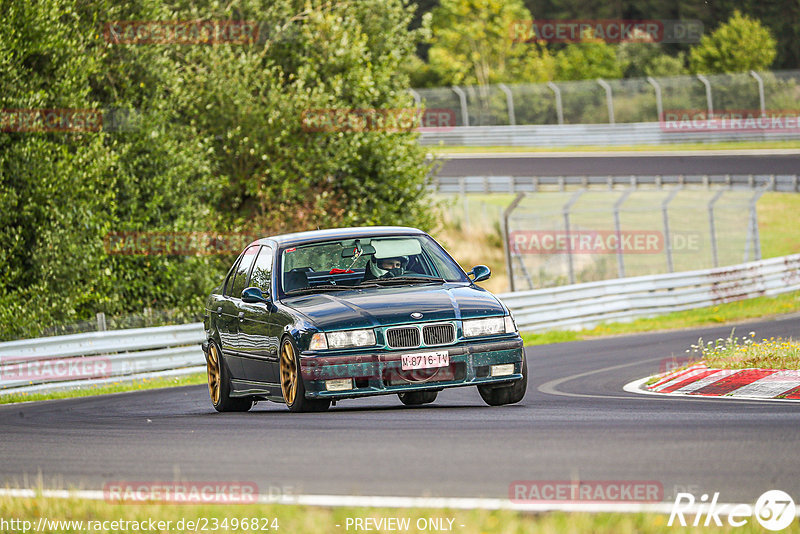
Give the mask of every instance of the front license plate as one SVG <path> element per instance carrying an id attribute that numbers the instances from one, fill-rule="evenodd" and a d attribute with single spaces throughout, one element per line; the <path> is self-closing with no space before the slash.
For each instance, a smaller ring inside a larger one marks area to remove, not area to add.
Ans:
<path id="1" fill-rule="evenodd" d="M 444 367 L 449 366 L 449 353 L 446 351 L 433 352 L 410 354 L 401 355 L 402 370 L 422 369 Z"/>

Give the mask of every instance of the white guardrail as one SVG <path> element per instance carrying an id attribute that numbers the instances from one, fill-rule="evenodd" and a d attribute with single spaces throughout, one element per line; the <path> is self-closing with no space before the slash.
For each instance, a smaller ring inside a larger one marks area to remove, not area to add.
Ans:
<path id="1" fill-rule="evenodd" d="M 778 131 L 762 130 L 666 131 L 660 122 L 639 122 L 637 123 L 536 125 L 492 126 L 463 126 L 423 131 L 420 136 L 420 144 L 427 146 L 517 146 L 540 147 L 562 147 L 592 145 L 602 146 L 613 145 L 666 145 L 676 143 L 704 143 L 734 141 L 770 141 L 800 139 L 800 129 Z"/>
<path id="2" fill-rule="evenodd" d="M 525 331 L 586 328 L 608 321 L 623 321 L 761 296 L 771 296 L 800 289 L 800 254 L 712 269 L 618 279 L 502 294 L 498 295 L 513 312 L 518 326 Z M 183 325 L 86 333 L 0 343 L 0 393 L 41 392 L 104 384 L 137 378 L 180 375 L 204 370 L 204 358 L 199 344 L 205 339 L 202 322 Z"/>
<path id="3" fill-rule="evenodd" d="M 182 325 L 95 332 L 22 340 L 0 343 L 0 395 L 25 391 L 29 393 L 53 391 L 91 385 L 101 385 L 132 379 L 182 375 L 205 370 L 205 361 L 200 345 L 205 338 L 202 322 Z"/>
<path id="4" fill-rule="evenodd" d="M 630 320 L 761 296 L 772 296 L 800 289 L 800 254 L 711 269 L 617 279 L 503 294 L 499 296 L 513 312 L 519 328 L 526 331 L 590 328 L 602 322 Z"/>

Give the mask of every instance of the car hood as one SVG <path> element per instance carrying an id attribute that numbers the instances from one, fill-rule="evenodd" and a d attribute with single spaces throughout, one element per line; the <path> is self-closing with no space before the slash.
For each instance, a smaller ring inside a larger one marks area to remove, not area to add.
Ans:
<path id="1" fill-rule="evenodd" d="M 281 301 L 287 306 L 307 317 L 312 324 L 325 331 L 356 328 L 373 327 L 420 322 L 437 321 L 501 315 L 505 313 L 504 308 L 492 294 L 478 287 L 461 284 L 438 284 L 399 287 L 369 288 L 294 297 Z M 417 319 L 410 317 L 413 312 L 423 313 L 422 318 Z"/>

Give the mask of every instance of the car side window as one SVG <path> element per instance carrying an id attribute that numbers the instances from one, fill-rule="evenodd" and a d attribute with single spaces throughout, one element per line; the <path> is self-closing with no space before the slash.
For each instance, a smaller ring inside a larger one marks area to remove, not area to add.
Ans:
<path id="1" fill-rule="evenodd" d="M 259 249 L 259 246 L 252 246 L 245 251 L 236 270 L 235 277 L 231 289 L 228 294 L 235 298 L 240 298 L 243 290 L 247 287 L 246 283 L 250 269 L 253 264 Z"/>
<path id="2" fill-rule="evenodd" d="M 256 260 L 250 277 L 249 286 L 254 286 L 259 288 L 265 295 L 271 292 L 271 277 L 274 251 L 271 247 L 263 246 L 260 251 Z"/>
<path id="3" fill-rule="evenodd" d="M 236 272 L 239 263 L 240 257 L 234 262 L 234 266 L 230 270 L 225 280 L 224 284 L 224 288 L 223 295 L 227 296 L 231 296 L 232 292 L 233 280 L 234 282 Z"/>

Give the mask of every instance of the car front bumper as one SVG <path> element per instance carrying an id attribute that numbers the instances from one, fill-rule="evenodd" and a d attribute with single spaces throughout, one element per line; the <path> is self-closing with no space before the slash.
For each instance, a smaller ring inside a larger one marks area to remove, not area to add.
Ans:
<path id="1" fill-rule="evenodd" d="M 522 378 L 523 344 L 520 336 L 498 340 L 487 340 L 463 342 L 454 345 L 404 350 L 383 350 L 371 352 L 330 356 L 306 352 L 300 354 L 301 371 L 306 391 L 306 397 L 338 399 L 405 392 L 419 390 L 437 390 L 445 388 L 473 385 L 507 385 Z M 449 354 L 449 366 L 432 369 L 402 371 L 401 356 L 405 354 L 445 351 Z M 329 391 L 326 386 L 328 380 L 352 379 L 352 389 Z M 513 373 L 500 376 L 491 376 L 491 366 L 513 363 Z"/>

